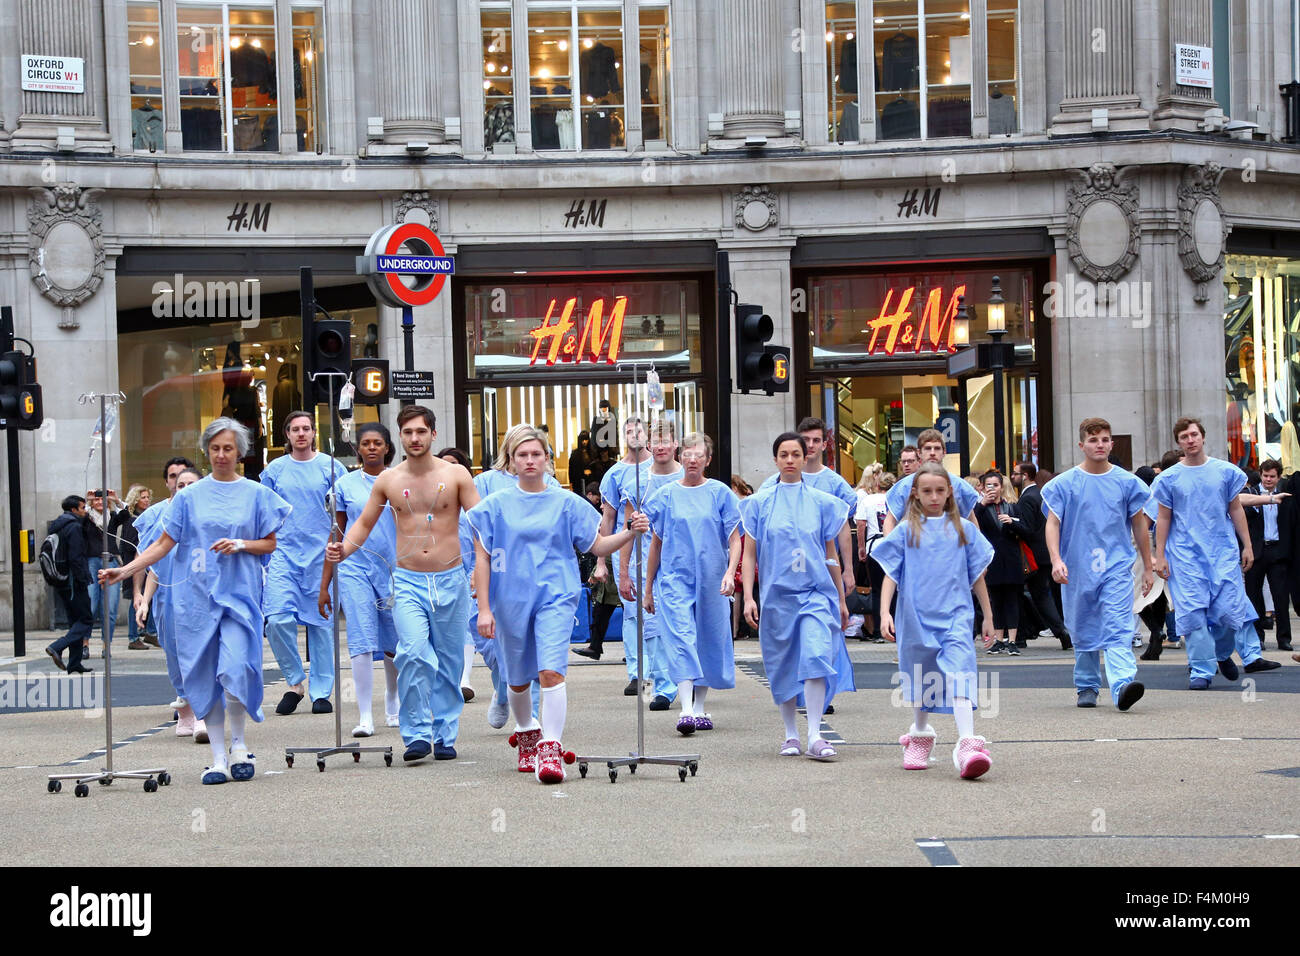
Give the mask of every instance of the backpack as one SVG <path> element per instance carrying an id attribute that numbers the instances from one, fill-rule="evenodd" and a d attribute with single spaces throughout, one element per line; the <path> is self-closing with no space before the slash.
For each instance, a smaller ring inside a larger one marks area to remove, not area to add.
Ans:
<path id="1" fill-rule="evenodd" d="M 61 520 L 55 522 L 40 548 L 38 561 L 42 575 L 50 586 L 58 588 L 68 587 L 70 580 L 70 571 L 68 557 L 68 543 L 67 530 L 70 524 Z"/>

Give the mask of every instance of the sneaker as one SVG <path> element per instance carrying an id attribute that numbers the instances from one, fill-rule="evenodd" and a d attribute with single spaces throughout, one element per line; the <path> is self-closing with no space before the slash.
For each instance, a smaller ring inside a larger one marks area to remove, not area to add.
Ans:
<path id="1" fill-rule="evenodd" d="M 509 715 L 509 710 L 506 702 L 498 700 L 494 697 L 488 709 L 487 720 L 489 724 L 493 729 L 499 729 L 505 725 Z"/>
<path id="2" fill-rule="evenodd" d="M 1129 710 L 1144 694 L 1145 689 L 1142 683 L 1135 680 L 1125 685 L 1118 696 L 1117 703 L 1117 707 L 1121 712 Z"/>
<path id="3" fill-rule="evenodd" d="M 541 740 L 541 731 L 539 727 L 528 730 L 516 730 L 508 739 L 509 744 L 518 749 L 518 773 L 534 773 L 537 767 L 536 758 L 539 741 Z"/>
<path id="4" fill-rule="evenodd" d="M 689 715 L 682 715 L 679 719 L 676 725 L 676 730 L 684 736 L 689 736 L 695 733 L 697 728 L 695 718 Z"/>
<path id="5" fill-rule="evenodd" d="M 903 769 L 908 770 L 921 770 L 928 769 L 931 752 L 938 739 L 933 729 L 926 731 L 912 731 L 901 736 L 898 740 L 904 749 L 903 758 Z"/>
<path id="6" fill-rule="evenodd" d="M 1005 648 L 1005 653 L 1011 656 L 1021 656 L 1021 649 L 1015 642 L 1007 642 Z"/>
<path id="7" fill-rule="evenodd" d="M 1143 642 L 1140 636 L 1134 635 L 1131 642 L 1131 646 L 1135 648 L 1143 646 Z"/>
<path id="8" fill-rule="evenodd" d="M 544 784 L 561 783 L 565 780 L 564 761 L 565 755 L 559 741 L 546 740 L 536 743 L 535 774 L 538 780 Z"/>
<path id="9" fill-rule="evenodd" d="M 697 716 L 694 719 L 696 731 L 711 731 L 715 728 L 710 715 L 706 714 L 707 715 Z"/>
<path id="10" fill-rule="evenodd" d="M 1003 654 L 1006 648 L 1005 641 L 997 640 L 986 650 L 986 655 L 996 655 Z"/>
<path id="11" fill-rule="evenodd" d="M 1280 662 L 1261 658 L 1246 665 L 1244 669 L 1247 673 L 1255 673 L 1279 668 L 1282 666 Z"/>
<path id="12" fill-rule="evenodd" d="M 988 772 L 991 767 L 991 758 L 986 749 L 987 745 L 985 738 L 978 736 L 960 738 L 953 752 L 953 762 L 962 779 L 975 779 Z"/>
<path id="13" fill-rule="evenodd" d="M 1098 695 L 1098 690 L 1087 689 L 1078 691 L 1076 706 L 1080 708 L 1095 708 L 1097 703 Z"/>

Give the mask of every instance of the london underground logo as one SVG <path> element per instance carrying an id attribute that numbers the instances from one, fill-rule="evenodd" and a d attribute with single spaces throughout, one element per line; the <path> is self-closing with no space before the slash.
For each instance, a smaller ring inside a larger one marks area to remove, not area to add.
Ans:
<path id="1" fill-rule="evenodd" d="M 426 305 L 434 300 L 443 289 L 447 276 L 454 273 L 454 259 L 447 255 L 439 239 L 431 229 L 418 223 L 406 223 L 382 228 L 370 237 L 364 255 L 356 260 L 357 274 L 367 276 L 367 284 L 376 298 L 393 307 L 402 308 Z"/>

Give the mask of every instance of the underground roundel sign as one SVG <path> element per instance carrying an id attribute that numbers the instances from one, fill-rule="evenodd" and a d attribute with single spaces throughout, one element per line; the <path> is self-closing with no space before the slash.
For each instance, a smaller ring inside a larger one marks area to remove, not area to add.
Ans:
<path id="1" fill-rule="evenodd" d="M 432 302 L 443 289 L 447 276 L 454 273 L 454 259 L 447 255 L 436 234 L 427 227 L 418 223 L 405 223 L 386 227 L 374 233 L 368 241 L 364 256 L 357 258 L 357 274 L 366 276 L 369 287 L 378 300 L 397 308 L 421 306 Z"/>

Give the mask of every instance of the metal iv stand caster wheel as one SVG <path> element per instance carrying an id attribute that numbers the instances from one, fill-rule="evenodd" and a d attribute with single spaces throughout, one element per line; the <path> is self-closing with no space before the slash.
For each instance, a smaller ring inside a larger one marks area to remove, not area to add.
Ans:
<path id="1" fill-rule="evenodd" d="M 47 784 L 47 792 L 52 793 L 57 793 L 61 792 L 62 786 L 61 781 L 55 780 L 49 780 Z M 585 769 L 583 774 L 585 777 Z"/>
<path id="2" fill-rule="evenodd" d="M 159 784 L 154 778 L 148 778 L 143 783 L 144 792 L 149 793 L 157 792 Z"/>
<path id="3" fill-rule="evenodd" d="M 586 778 L 588 773 L 588 764 L 584 762 L 585 763 L 579 763 L 578 767 L 581 778 Z"/>
<path id="4" fill-rule="evenodd" d="M 89 793 L 89 786 L 83 783 L 78 783 L 74 789 L 75 796 L 79 798 L 87 797 Z"/>

